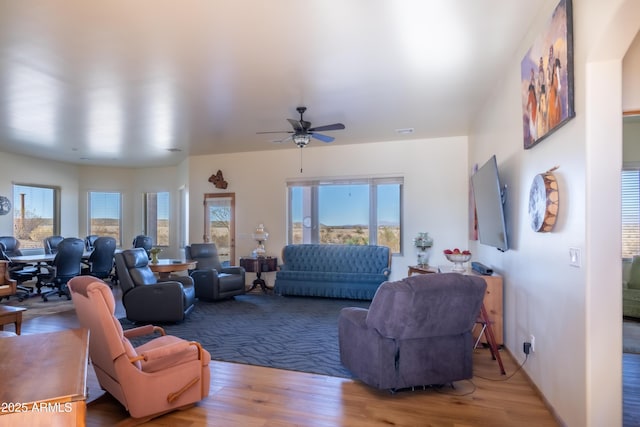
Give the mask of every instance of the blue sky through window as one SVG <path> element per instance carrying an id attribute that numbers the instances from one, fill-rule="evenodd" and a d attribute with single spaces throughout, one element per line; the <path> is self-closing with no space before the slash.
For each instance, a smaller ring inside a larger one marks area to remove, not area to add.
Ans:
<path id="1" fill-rule="evenodd" d="M 347 225 L 366 225 L 369 221 L 369 186 L 365 184 L 356 184 L 352 185 L 329 185 L 319 186 L 320 211 L 319 215 L 321 223 L 328 226 Z M 378 225 L 399 225 L 399 216 L 400 186 L 396 184 L 381 184 L 377 186 L 378 192 Z M 292 187 L 292 200 L 295 201 L 292 206 L 292 222 L 301 222 L 303 205 L 301 202 L 303 194 L 303 187 Z"/>
<path id="2" fill-rule="evenodd" d="M 89 192 L 90 196 L 91 217 L 95 218 L 116 219 L 120 218 L 120 193 L 116 192 Z M 157 205 L 158 219 L 169 219 L 169 192 L 157 192 Z"/>
<path id="3" fill-rule="evenodd" d="M 27 216 L 34 216 L 40 218 L 53 218 L 54 199 L 54 190 L 50 188 L 19 185 L 14 185 L 13 188 L 14 193 L 13 208 L 15 217 L 19 217 L 22 213 L 20 212 L 21 206 L 21 194 L 24 194 L 25 204 L 25 212 Z"/>

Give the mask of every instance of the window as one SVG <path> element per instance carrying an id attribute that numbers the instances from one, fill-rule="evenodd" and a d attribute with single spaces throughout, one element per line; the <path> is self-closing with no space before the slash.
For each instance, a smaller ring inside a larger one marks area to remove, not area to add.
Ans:
<path id="1" fill-rule="evenodd" d="M 288 201 L 289 205 L 288 242 L 296 244 L 303 243 L 377 245 L 390 246 L 392 253 L 401 253 L 401 206 L 403 178 L 365 178 L 361 179 L 298 181 L 288 181 Z"/>
<path id="2" fill-rule="evenodd" d="M 121 232 L 122 228 L 121 209 L 121 194 L 118 192 L 89 192 L 89 227 L 88 234 L 93 234 L 101 236 L 109 236 L 115 238 L 118 247 L 121 247 Z"/>
<path id="3" fill-rule="evenodd" d="M 20 241 L 21 248 L 33 248 L 42 247 L 42 240 L 50 235 L 60 235 L 60 189 L 55 187 L 13 184 L 13 219 L 14 237 Z"/>
<path id="4" fill-rule="evenodd" d="M 169 235 L 169 192 L 150 192 L 144 194 L 144 207 L 145 229 L 145 234 L 153 239 L 154 245 L 159 246 L 169 246 L 170 242 Z"/>
<path id="5" fill-rule="evenodd" d="M 631 258 L 636 255 L 640 255 L 640 169 L 626 169 L 622 171 L 621 185 L 622 189 L 622 258 Z"/>

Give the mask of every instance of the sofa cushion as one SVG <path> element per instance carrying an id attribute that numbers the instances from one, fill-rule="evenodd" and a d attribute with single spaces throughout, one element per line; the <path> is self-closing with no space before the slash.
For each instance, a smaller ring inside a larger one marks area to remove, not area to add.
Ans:
<path id="1" fill-rule="evenodd" d="M 374 273 L 383 274 L 389 265 L 389 252 L 388 248 L 380 246 L 352 245 L 336 245 L 302 244 L 300 245 L 288 245 L 283 249 L 281 270 L 300 271 L 308 271 L 346 273 Z"/>
<path id="2" fill-rule="evenodd" d="M 328 271 L 280 271 L 278 274 L 278 279 L 286 280 L 311 281 L 354 283 L 379 283 L 386 280 L 386 276 L 382 274 L 364 273 L 343 273 Z"/>
<path id="3" fill-rule="evenodd" d="M 290 295 L 361 299 L 371 299 L 380 284 L 387 280 L 390 273 L 390 250 L 387 246 L 365 245 L 335 245 L 302 244 L 298 245 L 288 245 L 283 248 L 282 255 L 283 263 L 276 274 L 275 291 L 282 295 Z"/>

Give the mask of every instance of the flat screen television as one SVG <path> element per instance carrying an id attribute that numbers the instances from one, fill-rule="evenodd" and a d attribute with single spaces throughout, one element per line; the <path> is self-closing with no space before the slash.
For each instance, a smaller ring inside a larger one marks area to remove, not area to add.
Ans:
<path id="1" fill-rule="evenodd" d="M 501 251 L 506 251 L 508 247 L 506 224 L 504 212 L 504 191 L 500 182 L 495 154 L 481 167 L 472 175 L 472 186 L 476 207 L 477 225 L 479 241 L 483 244 L 495 247 Z"/>

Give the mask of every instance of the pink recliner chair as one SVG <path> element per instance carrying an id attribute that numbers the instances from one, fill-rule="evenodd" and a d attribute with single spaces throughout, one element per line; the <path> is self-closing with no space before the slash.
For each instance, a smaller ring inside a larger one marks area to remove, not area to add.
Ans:
<path id="1" fill-rule="evenodd" d="M 208 396 L 210 384 L 210 354 L 196 342 L 190 342 L 174 336 L 165 335 L 163 329 L 151 325 L 143 326 L 124 331 L 115 315 L 115 301 L 111 290 L 105 282 L 92 276 L 79 276 L 70 280 L 68 284 L 77 314 L 82 326 L 90 330 L 89 354 L 99 382 L 100 386 L 114 397 L 122 404 L 132 417 L 142 422 L 177 409 L 185 409 Z M 150 334 L 158 331 L 160 336 L 138 347 L 133 347 L 128 338 Z"/>

